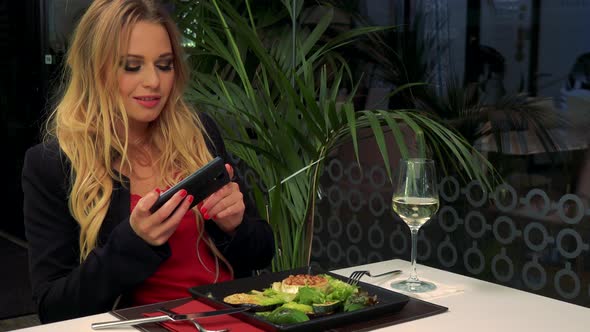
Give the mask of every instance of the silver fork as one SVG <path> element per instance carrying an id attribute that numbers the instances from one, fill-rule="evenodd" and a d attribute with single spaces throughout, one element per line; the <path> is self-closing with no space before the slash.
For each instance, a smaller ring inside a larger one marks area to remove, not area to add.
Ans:
<path id="1" fill-rule="evenodd" d="M 366 275 L 370 277 L 379 277 L 391 274 L 398 274 L 402 272 L 402 271 L 398 269 L 399 270 L 395 270 L 382 273 L 374 275 L 369 272 L 371 271 L 365 270 L 353 271 L 347 280 L 347 283 L 351 285 L 356 286 L 362 277 Z"/>
<path id="2" fill-rule="evenodd" d="M 231 330 L 227 329 L 217 330 L 210 330 L 203 327 L 195 320 L 190 320 L 195 326 L 199 332 L 227 332 Z"/>
<path id="3" fill-rule="evenodd" d="M 211 330 L 207 329 L 202 326 L 194 319 L 189 319 L 190 322 L 192 322 L 199 332 L 228 332 L 231 330 L 227 329 L 215 330 Z M 169 309 L 163 308 L 158 309 L 158 311 L 159 311 L 166 314 L 170 316 L 177 315 L 177 313 Z"/>

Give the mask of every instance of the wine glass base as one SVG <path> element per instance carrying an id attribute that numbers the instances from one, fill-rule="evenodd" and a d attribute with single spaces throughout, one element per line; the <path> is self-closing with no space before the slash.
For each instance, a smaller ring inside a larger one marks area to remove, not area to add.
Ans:
<path id="1" fill-rule="evenodd" d="M 430 282 L 423 281 L 417 280 L 405 280 L 391 283 L 391 287 L 396 290 L 398 290 L 413 293 L 419 293 L 428 292 L 436 289 L 436 285 Z"/>

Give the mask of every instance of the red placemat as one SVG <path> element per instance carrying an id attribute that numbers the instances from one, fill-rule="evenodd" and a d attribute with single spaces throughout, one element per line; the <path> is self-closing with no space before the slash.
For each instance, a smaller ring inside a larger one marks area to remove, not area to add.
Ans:
<path id="1" fill-rule="evenodd" d="M 254 332 L 264 332 L 264 331 L 251 325 L 246 323 L 241 320 L 230 315 L 219 315 L 221 316 L 216 316 L 200 318 L 195 320 L 205 328 L 213 330 L 218 330 L 228 328 L 233 331 Z M 176 313 L 183 314 L 216 310 L 218 309 L 196 300 L 192 300 L 177 307 L 170 308 Z M 197 331 L 196 327 L 189 321 L 183 321 L 179 322 L 171 322 L 159 323 L 167 329 L 174 332 L 192 332 Z M 151 312 L 145 313 L 142 315 L 150 317 L 163 315 L 159 312 Z"/>

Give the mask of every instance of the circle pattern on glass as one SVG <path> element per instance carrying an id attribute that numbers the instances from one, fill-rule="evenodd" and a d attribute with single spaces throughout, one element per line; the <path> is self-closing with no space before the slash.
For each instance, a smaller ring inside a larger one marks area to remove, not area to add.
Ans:
<path id="1" fill-rule="evenodd" d="M 581 196 L 568 193 L 556 199 L 553 190 L 534 188 L 521 194 L 511 185 L 503 183 L 487 194 L 480 182 L 474 180 L 467 183 L 460 177 L 446 176 L 440 180 L 439 192 L 442 205 L 438 212 L 420 233 L 418 245 L 418 259 L 428 265 L 453 271 L 466 271 L 476 277 L 487 278 L 512 287 L 551 296 L 568 301 L 577 301 L 584 296 L 590 296 L 590 282 L 584 273 L 588 272 L 587 266 L 580 269 L 580 260 L 590 253 L 590 244 L 586 227 L 590 212 L 589 203 Z M 337 268 L 394 258 L 408 259 L 411 246 L 408 228 L 391 209 L 391 184 L 382 164 L 364 162 L 361 169 L 354 160 L 343 162 L 335 158 L 327 162 L 320 183 L 325 199 L 316 201 L 318 207 L 313 230 L 312 261 L 329 268 Z M 247 187 L 251 187 L 257 179 L 246 168 L 242 170 Z"/>

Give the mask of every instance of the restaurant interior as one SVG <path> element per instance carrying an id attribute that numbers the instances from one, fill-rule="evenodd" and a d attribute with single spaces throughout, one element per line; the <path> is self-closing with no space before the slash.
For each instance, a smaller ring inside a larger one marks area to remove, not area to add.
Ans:
<path id="1" fill-rule="evenodd" d="M 361 36 L 333 51 L 348 67 L 352 84 L 343 83 L 333 101 L 350 100 L 356 111 L 417 109 L 458 135 L 473 149 L 473 167 L 480 168 L 482 177 L 471 177 L 453 162 L 437 169 L 440 206 L 437 213 L 419 230 L 416 259 L 419 264 L 583 307 L 590 308 L 590 130 L 590 34 L 590 0 L 483 0 L 479 1 L 407 0 L 342 0 L 326 1 L 298 0 L 302 15 L 298 24 L 313 31 L 327 11 L 334 15 L 318 43 L 328 43 L 340 33 L 366 26 L 383 28 L 371 38 Z M 0 287 L 0 332 L 40 325 L 29 282 L 27 243 L 23 221 L 21 174 L 25 150 L 41 141 L 42 124 L 56 97 L 62 62 L 72 30 L 92 0 L 0 0 L 0 103 L 5 175 L 4 216 L 0 224 L 0 260 L 3 266 Z M 384 130 L 377 136 L 373 128 L 358 129 L 358 141 L 345 137 L 322 157 L 304 226 L 312 235 L 292 239 L 300 242 L 302 254 L 281 246 L 278 255 L 298 257 L 291 264 L 329 271 L 397 259 L 411 261 L 411 232 L 390 206 L 395 189 L 390 180 L 403 156 L 419 153 L 419 144 L 412 127 L 400 125 L 400 131 Z M 236 156 L 239 174 L 246 180 L 245 192 L 255 201 L 255 192 L 269 188 L 268 181 Z M 286 13 L 282 1 L 254 0 L 250 9 L 262 18 Z M 184 17 L 182 10 L 197 8 L 203 0 L 167 0 L 174 17 Z M 186 49 L 199 48 L 198 28 L 183 27 Z M 264 28 L 269 35 L 283 31 L 289 22 L 278 19 Z M 288 264 L 276 263 L 257 273 L 271 273 L 285 269 Z M 242 0 L 217 0 L 236 4 L 235 9 L 247 16 Z M 278 240 L 291 235 L 277 231 Z M 440 165 L 449 157 L 437 155 Z M 388 151 L 388 160 L 384 162 L 383 151 Z"/>

